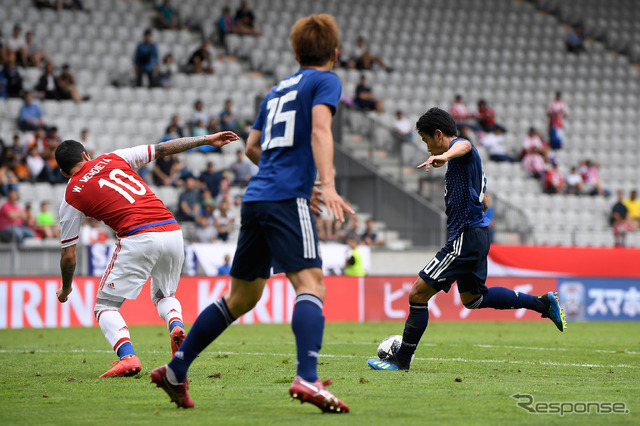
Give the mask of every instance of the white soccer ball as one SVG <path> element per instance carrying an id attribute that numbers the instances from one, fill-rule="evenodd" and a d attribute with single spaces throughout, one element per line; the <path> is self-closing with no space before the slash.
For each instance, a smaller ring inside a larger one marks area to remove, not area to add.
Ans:
<path id="1" fill-rule="evenodd" d="M 387 337 L 379 344 L 377 352 L 378 358 L 383 361 L 387 361 L 396 354 L 400 347 L 402 343 L 402 335 L 392 335 Z"/>

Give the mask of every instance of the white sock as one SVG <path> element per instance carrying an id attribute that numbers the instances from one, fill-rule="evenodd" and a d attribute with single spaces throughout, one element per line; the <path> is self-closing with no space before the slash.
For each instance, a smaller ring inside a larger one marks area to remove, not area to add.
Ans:
<path id="1" fill-rule="evenodd" d="M 170 384 L 171 383 L 173 385 L 179 385 L 180 383 L 177 379 L 176 375 L 175 374 L 171 368 L 167 365 L 166 368 L 166 377 Z"/>
<path id="2" fill-rule="evenodd" d="M 174 297 L 170 297 L 172 296 L 160 299 L 157 304 L 157 309 L 159 316 L 166 322 L 168 329 L 171 323 L 171 322 L 176 320 L 184 323 L 182 316 L 182 310 L 180 302 Z"/>
<path id="3" fill-rule="evenodd" d="M 113 349 L 113 350 L 117 352 L 118 347 L 122 344 L 130 340 L 130 334 L 125 321 L 119 312 L 115 310 L 106 310 L 98 313 L 98 322 L 103 333 L 106 339 Z"/>

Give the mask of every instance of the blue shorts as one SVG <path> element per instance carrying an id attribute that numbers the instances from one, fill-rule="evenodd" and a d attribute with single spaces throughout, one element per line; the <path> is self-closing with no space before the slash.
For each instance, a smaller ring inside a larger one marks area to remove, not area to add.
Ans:
<path id="1" fill-rule="evenodd" d="M 241 212 L 241 227 L 237 246 L 230 273 L 232 277 L 248 281 L 252 281 L 258 278 L 269 278 L 271 266 L 275 273 L 284 272 L 293 272 L 309 268 L 322 267 L 318 244 L 318 240 L 315 223 L 315 219 L 309 208 L 307 199 L 297 198 L 275 202 L 262 201 L 242 203 Z"/>
<path id="2" fill-rule="evenodd" d="M 442 290 L 448 293 L 452 284 L 457 281 L 459 293 L 468 292 L 475 294 L 486 294 L 488 290 L 485 284 L 487 276 L 487 257 L 490 245 L 488 227 L 474 228 L 463 231 L 454 241 L 448 241 L 445 245 L 425 267 L 418 275 L 433 288 L 438 291 Z"/>

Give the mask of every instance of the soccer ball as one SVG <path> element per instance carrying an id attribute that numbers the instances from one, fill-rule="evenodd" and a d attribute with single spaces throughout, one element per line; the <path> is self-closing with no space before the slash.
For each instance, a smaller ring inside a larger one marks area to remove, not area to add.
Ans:
<path id="1" fill-rule="evenodd" d="M 383 361 L 389 361 L 397 352 L 400 348 L 402 341 L 402 335 L 392 335 L 387 337 L 379 344 L 377 352 L 378 358 Z"/>

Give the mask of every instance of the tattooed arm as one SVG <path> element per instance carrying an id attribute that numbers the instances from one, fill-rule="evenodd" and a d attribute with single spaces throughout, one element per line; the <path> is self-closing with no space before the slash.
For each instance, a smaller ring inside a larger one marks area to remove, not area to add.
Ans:
<path id="1" fill-rule="evenodd" d="M 239 137 L 234 133 L 230 131 L 226 131 L 203 136 L 179 138 L 160 143 L 155 146 L 155 159 L 183 152 L 193 148 L 205 145 L 210 145 L 219 148 L 231 142 L 239 139 Z"/>

